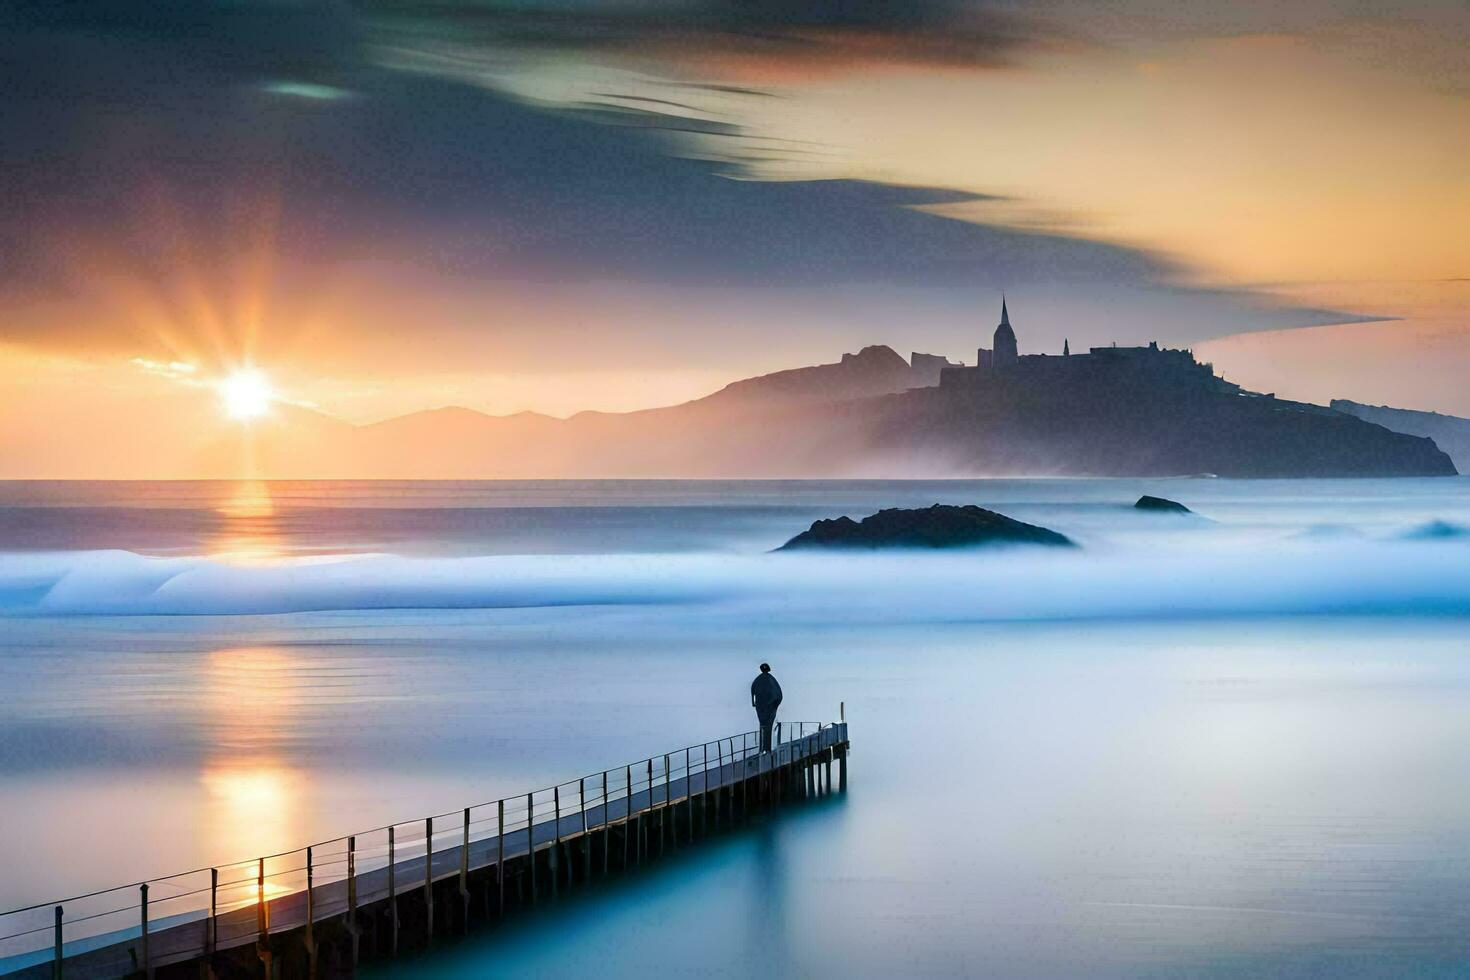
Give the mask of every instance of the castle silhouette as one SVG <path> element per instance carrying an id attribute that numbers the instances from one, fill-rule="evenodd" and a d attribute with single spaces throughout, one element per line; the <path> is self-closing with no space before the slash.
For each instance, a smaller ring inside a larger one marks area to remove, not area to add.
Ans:
<path id="1" fill-rule="evenodd" d="M 1054 395 L 1101 384 L 1136 390 L 1161 389 L 1196 389 L 1217 394 L 1241 394 L 1241 387 L 1216 375 L 1212 364 L 1197 362 L 1190 350 L 1161 348 L 1155 340 L 1144 346 L 1119 346 L 1093 347 L 1085 354 L 1071 354 L 1069 341 L 1065 341 L 1061 355 L 1020 354 L 1015 331 L 1010 321 L 1007 302 L 1003 297 L 1000 322 L 994 331 L 991 349 L 978 348 L 976 365 L 947 367 L 940 371 L 940 387 L 949 388 L 1003 387 L 1013 389 L 1051 390 Z"/>

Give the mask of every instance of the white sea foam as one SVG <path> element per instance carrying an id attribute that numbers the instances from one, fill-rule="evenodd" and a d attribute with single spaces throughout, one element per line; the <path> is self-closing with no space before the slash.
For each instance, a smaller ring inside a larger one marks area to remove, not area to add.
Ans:
<path id="1" fill-rule="evenodd" d="M 1470 613 L 1470 549 L 1463 541 L 1304 541 L 1215 549 L 1086 550 L 1068 553 L 1026 549 L 961 553 L 714 555 L 493 556 L 469 558 L 413 558 L 379 555 L 340 560 L 239 565 L 199 558 L 150 558 L 120 551 L 0 555 L 0 610 L 10 615 L 235 615 L 329 610 L 475 608 L 637 604 L 731 604 L 771 617 L 875 622 L 1024 620 L 1331 613 Z"/>

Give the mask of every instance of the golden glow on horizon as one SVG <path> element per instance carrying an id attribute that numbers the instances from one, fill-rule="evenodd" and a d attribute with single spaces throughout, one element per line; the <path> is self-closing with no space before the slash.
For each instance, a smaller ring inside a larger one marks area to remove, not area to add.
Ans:
<path id="1" fill-rule="evenodd" d="M 220 382 L 218 388 L 227 415 L 235 420 L 248 421 L 265 415 L 276 395 L 265 373 L 253 368 L 246 368 L 235 371 Z"/>
<path id="2" fill-rule="evenodd" d="M 232 484 L 229 495 L 215 508 L 222 522 L 217 532 L 211 535 L 206 545 L 211 558 L 233 564 L 257 564 L 277 561 L 284 557 L 281 534 L 275 508 L 267 484 L 261 480 L 249 479 Z"/>

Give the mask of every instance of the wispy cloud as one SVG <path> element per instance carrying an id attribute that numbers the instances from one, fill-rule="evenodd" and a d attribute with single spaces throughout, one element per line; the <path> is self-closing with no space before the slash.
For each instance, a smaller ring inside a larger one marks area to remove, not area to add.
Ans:
<path id="1" fill-rule="evenodd" d="M 779 0 L 671 0 L 654 4 L 612 3 L 582 4 L 491 3 L 457 7 L 440 4 L 384 3 L 375 7 L 388 20 L 452 25 L 464 39 L 515 49 L 593 50 L 689 68 L 728 79 L 757 81 L 888 64 L 915 64 L 977 69 L 1004 67 L 1022 50 L 1070 40 L 1060 29 L 1018 14 L 958 0 L 817 0 L 800 4 Z"/>

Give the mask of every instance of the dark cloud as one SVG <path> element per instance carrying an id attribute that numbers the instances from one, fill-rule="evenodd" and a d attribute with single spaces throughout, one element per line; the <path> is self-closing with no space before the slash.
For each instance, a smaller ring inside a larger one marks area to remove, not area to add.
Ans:
<path id="1" fill-rule="evenodd" d="M 206 238 L 222 220 L 220 202 L 241 192 L 268 192 L 280 201 L 283 243 L 319 260 L 337 254 L 371 258 L 415 254 L 458 271 L 728 284 L 1005 281 L 1029 269 L 1083 277 L 1150 275 L 1160 270 L 1147 256 L 1091 242 L 982 228 L 903 207 L 963 200 L 964 194 L 848 181 L 769 183 L 732 179 L 716 164 L 672 156 L 666 131 L 743 136 L 736 128 L 647 104 L 557 112 L 534 108 L 477 87 L 373 67 L 351 56 L 350 32 L 308 10 L 295 26 L 229 9 L 217 22 L 193 17 L 112 18 L 104 11 L 12 34 L 0 57 L 0 78 L 15 108 L 0 120 L 3 157 L 12 192 L 0 222 L 12 234 L 39 244 L 46 234 L 105 229 L 124 238 L 151 224 L 151 193 L 161 194 Z M 273 82 L 328 84 L 353 98 L 315 100 L 283 96 Z M 299 47 L 303 26 L 340 40 Z M 147 256 L 149 241 L 127 242 L 131 255 Z"/>
<path id="2" fill-rule="evenodd" d="M 417 3 L 412 0 L 368 0 L 366 11 L 394 18 L 452 24 L 486 43 L 607 52 L 694 64 L 707 71 L 754 78 L 886 63 L 917 63 L 965 68 L 989 68 L 1008 64 L 1020 49 L 1061 39 L 1057 32 L 1012 13 L 998 11 L 985 4 L 955 0 L 810 0 L 670 0 L 636 3 Z"/>
<path id="3" fill-rule="evenodd" d="M 188 306 L 194 290 L 228 291 L 242 261 L 308 284 L 337 265 L 376 263 L 459 280 L 569 285 L 611 281 L 654 288 L 721 287 L 737 290 L 879 288 L 985 290 L 1032 284 L 1083 284 L 1151 288 L 1172 278 L 1174 269 L 1150 254 L 1098 242 L 953 221 L 912 207 L 964 200 L 955 192 L 839 180 L 771 182 L 737 179 L 729 165 L 676 156 L 670 130 L 744 134 L 646 101 L 619 111 L 547 111 L 471 85 L 378 67 L 358 55 L 355 24 L 311 6 L 252 14 L 231 6 L 214 19 L 185 4 L 133 18 L 119 5 L 12 10 L 0 51 L 0 87 L 9 99 L 0 121 L 0 161 L 8 190 L 0 206 L 0 286 L 10 315 L 0 318 L 0 338 L 64 344 L 84 330 L 89 342 L 104 343 L 118 311 L 84 306 L 98 287 L 120 278 L 157 292 L 154 306 Z M 63 317 L 27 314 L 40 300 L 79 304 L 86 315 Z M 888 17 L 927 30 L 939 15 L 911 13 Z M 413 330 L 482 330 L 462 321 L 452 326 L 412 323 Z"/>

